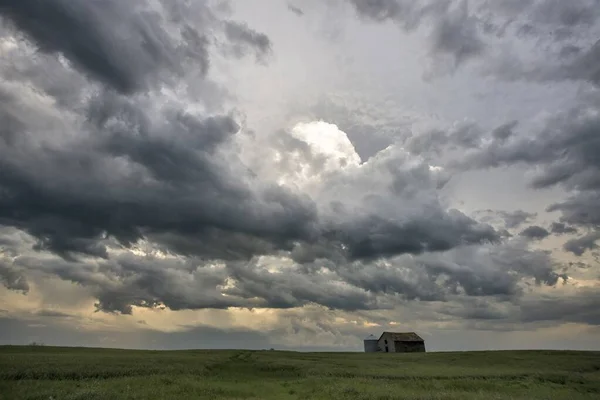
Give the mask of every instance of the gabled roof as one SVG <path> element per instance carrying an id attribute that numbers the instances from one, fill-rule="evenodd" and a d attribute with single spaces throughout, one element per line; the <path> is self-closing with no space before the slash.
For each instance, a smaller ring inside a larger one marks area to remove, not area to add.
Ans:
<path id="1" fill-rule="evenodd" d="M 379 339 L 380 340 L 385 336 L 393 341 L 416 342 L 424 342 L 424 339 L 414 332 L 383 332 Z"/>

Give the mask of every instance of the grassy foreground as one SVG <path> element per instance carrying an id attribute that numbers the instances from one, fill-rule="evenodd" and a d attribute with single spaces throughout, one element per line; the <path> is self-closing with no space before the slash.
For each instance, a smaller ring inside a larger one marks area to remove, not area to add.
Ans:
<path id="1" fill-rule="evenodd" d="M 304 353 L 269 351 L 139 351 L 98 349 L 42 347 L 9 347 L 0 347 L 0 399 L 42 399 L 46 400 L 105 399 L 357 399 L 365 400 L 428 399 L 600 399 L 600 352 L 541 351 L 486 352 L 403 354 L 325 353 Z"/>

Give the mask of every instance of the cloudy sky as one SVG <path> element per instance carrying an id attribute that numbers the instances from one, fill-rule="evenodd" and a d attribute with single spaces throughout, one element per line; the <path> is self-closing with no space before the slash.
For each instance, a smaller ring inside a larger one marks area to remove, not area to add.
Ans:
<path id="1" fill-rule="evenodd" d="M 253 348 L 361 350 L 363 337 L 386 330 L 415 331 L 424 336 L 429 350 L 548 348 L 600 349 L 600 40 L 600 0 L 211 0 L 0 0 L 0 343 L 157 348 Z"/>

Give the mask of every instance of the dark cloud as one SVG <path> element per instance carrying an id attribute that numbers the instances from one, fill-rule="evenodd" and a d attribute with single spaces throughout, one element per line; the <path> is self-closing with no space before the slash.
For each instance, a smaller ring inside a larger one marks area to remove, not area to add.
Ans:
<path id="1" fill-rule="evenodd" d="M 519 298 L 523 292 L 522 279 L 532 280 L 538 285 L 556 285 L 560 279 L 567 279 L 566 275 L 560 273 L 548 253 L 528 250 L 525 242 L 514 240 L 505 244 L 461 247 L 444 252 L 430 253 L 414 256 L 405 255 L 375 262 L 346 262 L 343 257 L 333 261 L 328 247 L 323 257 L 300 265 L 287 258 L 273 257 L 266 259 L 255 257 L 249 262 L 208 263 L 202 258 L 139 256 L 128 253 L 102 261 L 72 262 L 55 257 L 19 256 L 7 267 L 12 271 L 18 270 L 58 277 L 85 287 L 96 300 L 97 311 L 132 315 L 134 307 L 151 308 L 188 309 L 265 308 L 288 309 L 317 304 L 332 309 L 351 311 L 391 309 L 399 299 L 427 302 L 446 301 L 450 296 Z"/>
<path id="2" fill-rule="evenodd" d="M 512 136 L 514 128 L 518 125 L 518 121 L 512 121 L 508 123 L 500 126 L 492 131 L 492 137 L 497 140 L 502 141 L 506 140 Z"/>
<path id="3" fill-rule="evenodd" d="M 288 3 L 288 10 L 290 10 L 290 11 L 298 16 L 303 16 L 304 14 L 304 12 L 299 8 L 290 3 Z"/>
<path id="4" fill-rule="evenodd" d="M 488 70 L 498 77 L 514 80 L 546 81 L 551 80 L 581 80 L 599 83 L 600 71 L 597 66 L 600 47 L 598 43 L 589 45 L 586 51 L 574 51 L 591 36 L 595 36 L 600 18 L 600 3 L 596 0 L 577 0 L 573 1 L 549 0 L 514 1 L 484 1 L 470 2 L 463 0 L 433 1 L 377 0 L 368 1 L 348 0 L 361 18 L 379 23 L 393 21 L 409 33 L 424 25 L 431 29 L 431 52 L 434 59 L 444 56 L 449 56 L 455 69 L 469 59 L 485 59 Z M 487 51 L 493 41 L 516 39 L 526 41 L 544 52 L 543 63 L 525 59 L 495 55 Z M 572 58 L 564 61 L 567 52 Z"/>
<path id="5" fill-rule="evenodd" d="M 370 21 L 381 22 L 392 21 L 398 24 L 407 32 L 412 32 L 422 25 L 425 19 L 431 20 L 432 32 L 431 52 L 434 57 L 438 55 L 447 55 L 451 57 L 456 67 L 468 60 L 483 53 L 485 45 L 479 34 L 480 21 L 470 14 L 467 1 L 453 2 L 439 2 L 429 1 L 417 2 L 401 0 L 373 0 L 367 1 L 349 0 L 357 13 L 362 18 Z"/>
<path id="6" fill-rule="evenodd" d="M 87 110 L 89 134 L 58 148 L 50 148 L 38 155 L 34 143 L 24 139 L 18 147 L 20 155 L 3 157 L 1 162 L 4 172 L 1 184 L 7 195 L 2 197 L 0 217 L 4 224 L 23 229 L 39 239 L 38 250 L 48 249 L 65 256 L 80 253 L 106 258 L 106 239 L 114 238 L 127 247 L 146 235 L 170 233 L 175 236 L 195 237 L 198 241 L 213 245 L 220 242 L 226 246 L 228 234 L 246 236 L 283 243 L 286 230 L 297 240 L 309 232 L 316 217 L 312 204 L 276 186 L 251 187 L 256 180 L 250 176 L 237 176 L 227 170 L 233 167 L 232 159 L 226 165 L 216 154 L 218 147 L 236 133 L 238 126 L 230 116 L 201 118 L 176 110 L 162 109 L 163 120 L 153 123 L 153 118 L 137 104 L 124 98 L 108 95 L 93 98 Z M 14 152 L 16 147 L 0 147 L 0 152 Z M 33 175 L 36 170 L 46 172 Z M 278 214 L 284 219 L 279 223 Z"/>
<path id="7" fill-rule="evenodd" d="M 435 219 L 429 219 L 431 215 L 425 219 L 416 219 L 412 222 L 407 224 L 400 224 L 388 221 L 378 216 L 369 216 L 363 220 L 359 220 L 352 224 L 343 226 L 342 241 L 347 246 L 351 259 L 372 259 L 380 257 L 388 257 L 398 254 L 408 253 L 415 254 L 431 251 L 444 251 L 465 244 L 476 242 L 495 241 L 499 239 L 497 234 L 491 227 L 482 225 L 456 210 L 451 210 L 447 213 L 439 213 Z"/>
<path id="8" fill-rule="evenodd" d="M 479 143 L 483 133 L 477 125 L 471 122 L 459 123 L 454 125 L 446 131 L 442 130 L 432 130 L 413 136 L 408 139 L 406 144 L 407 148 L 411 153 L 423 155 L 433 158 L 441 157 L 443 152 L 454 151 L 462 151 L 466 149 L 479 147 Z"/>
<path id="9" fill-rule="evenodd" d="M 435 54 L 447 54 L 453 56 L 455 66 L 458 66 L 468 60 L 482 54 L 485 49 L 485 44 L 479 35 L 477 19 L 469 15 L 468 3 L 465 1 L 460 4 L 459 10 L 448 13 L 438 21 L 433 33 L 433 50 Z"/>
<path id="10" fill-rule="evenodd" d="M 15 1 L 11 0 L 3 0 L 0 4 L 0 14 L 12 21 L 19 29 L 34 40 L 42 51 L 61 53 L 78 67 L 122 92 L 131 92 L 142 89 L 157 78 L 163 69 L 175 74 L 181 73 L 182 63 L 186 61 L 188 55 L 199 56 L 190 60 L 204 72 L 208 67 L 206 42 L 197 31 L 188 26 L 181 29 L 181 44 L 161 26 L 162 16 L 148 7 L 127 5 L 119 1 L 105 0 L 92 2 L 79 0 L 51 0 L 42 2 L 34 0 Z"/>
<path id="11" fill-rule="evenodd" d="M 145 0 L 133 4 L 114 0 L 87 1 L 83 0 L 51 0 L 42 2 L 35 0 L 1 0 L 0 5 L 0 14 L 35 43 L 42 52 L 63 54 L 71 63 L 91 77 L 99 80 L 122 93 L 130 93 L 156 87 L 162 82 L 181 79 L 189 69 L 195 69 L 206 75 L 210 64 L 208 51 L 209 41 L 219 19 L 215 12 L 202 2 L 193 4 L 177 0 L 159 3 L 161 9 L 156 9 Z M 258 33 L 239 23 L 228 20 L 225 24 L 225 36 L 235 44 L 236 54 L 241 56 L 251 49 L 256 49 L 258 55 L 270 49 L 270 40 L 263 34 Z"/>
<path id="12" fill-rule="evenodd" d="M 240 329 L 219 329 L 206 326 L 194 326 L 180 327 L 179 331 L 167 333 L 148 329 L 141 329 L 131 332 L 126 332 L 104 329 L 93 331 L 73 329 L 61 323 L 50 321 L 42 325 L 32 325 L 29 320 L 23 318 L 5 317 L 0 319 L 0 342 L 4 344 L 19 345 L 26 345 L 33 342 L 41 342 L 48 346 L 91 347 L 164 350 L 191 349 L 250 349 L 259 350 L 274 347 L 266 333 Z"/>
<path id="13" fill-rule="evenodd" d="M 458 302 L 454 303 L 446 303 L 438 310 L 442 314 L 457 317 L 467 320 L 487 321 L 493 323 L 497 321 L 506 320 L 510 318 L 514 310 L 511 309 L 510 304 L 479 298 L 470 298 L 466 299 L 462 299 Z"/>
<path id="14" fill-rule="evenodd" d="M 564 78 L 568 79 L 590 81 L 600 86 L 600 41 L 598 41 L 582 53 L 576 52 L 577 56 L 569 63 L 554 72 L 550 73 L 551 76 L 555 76 L 557 78 Z"/>
<path id="15" fill-rule="evenodd" d="M 305 276 L 301 272 L 274 274 L 251 262 L 257 255 L 291 253 L 293 258 L 309 264 L 320 258 L 345 263 L 355 260 L 369 261 L 406 253 L 418 254 L 427 251 L 445 251 L 461 245 L 499 240 L 495 230 L 455 210 L 445 211 L 433 191 L 441 183 L 425 164 L 411 166 L 403 152 L 392 148 L 372 160 L 355 174 L 338 174 L 331 176 L 315 200 L 252 174 L 230 151 L 239 128 L 231 116 L 201 116 L 163 105 L 159 110 L 151 103 L 103 92 L 89 98 L 75 136 L 66 131 L 69 141 L 53 131 L 57 138 L 41 152 L 38 146 L 44 139 L 34 129 L 39 125 L 65 125 L 66 121 L 35 104 L 23 103 L 11 114 L 31 128 L 21 133 L 18 141 L 0 147 L 3 173 L 0 183 L 6 195 L 0 198 L 1 223 L 27 232 L 39 241 L 34 247 L 41 255 L 19 256 L 14 263 L 20 268 L 48 273 L 89 288 L 97 300 L 97 310 L 130 314 L 134 307 L 167 307 L 174 310 L 185 309 L 244 307 L 290 308 L 314 303 L 345 310 L 387 308 L 389 303 L 359 287 L 331 285 L 318 276 Z M 121 247 L 132 248 L 145 241 L 153 248 L 188 259 L 172 261 L 109 254 Z M 405 287 L 406 297 L 427 298 L 417 288 Z M 352 212 L 347 202 L 351 198 L 364 204 L 360 213 Z M 314 155 L 301 143 L 292 140 L 310 161 Z M 42 256 L 47 250 L 64 258 L 49 260 Z M 210 267 L 223 261 L 227 262 L 227 269 Z M 405 199 L 403 209 L 397 207 L 397 199 Z"/>
<path id="16" fill-rule="evenodd" d="M 563 219 L 570 224 L 586 226 L 596 228 L 600 227 L 600 204 L 598 203 L 600 200 L 600 193 L 597 191 L 583 191 L 570 196 L 567 200 L 560 203 L 555 203 L 548 207 L 548 211 L 560 211 L 563 215 Z"/>
<path id="17" fill-rule="evenodd" d="M 600 128 L 600 93 L 593 89 L 579 97 L 575 103 L 567 109 L 546 118 L 541 129 L 513 136 L 505 142 L 490 141 L 471 151 L 461 160 L 450 162 L 451 167 L 459 170 L 522 165 L 535 169 L 536 173 L 531 182 L 532 188 L 539 189 L 560 186 L 568 192 L 567 199 L 549 206 L 548 211 L 559 211 L 563 214 L 560 223 L 584 226 L 594 229 L 600 226 L 600 160 L 596 155 L 600 150 L 600 142 L 598 133 Z"/>
<path id="18" fill-rule="evenodd" d="M 54 310 L 43 309 L 36 312 L 35 313 L 36 316 L 54 318 L 68 318 L 72 317 L 72 315 L 62 312 L 55 310 Z"/>
<path id="19" fill-rule="evenodd" d="M 569 226 L 563 223 L 557 222 L 553 222 L 551 225 L 551 232 L 554 234 L 558 235 L 569 234 L 573 234 L 578 233 L 578 231 L 575 227 Z"/>
<path id="20" fill-rule="evenodd" d="M 254 31 L 244 23 L 232 21 L 225 21 L 225 34 L 231 43 L 234 54 L 239 57 L 245 56 L 249 49 L 255 51 L 257 59 L 261 59 L 267 55 L 271 51 L 272 45 L 270 39 L 265 34 Z"/>
<path id="21" fill-rule="evenodd" d="M 559 25 L 569 27 L 582 26 L 584 27 L 593 25 L 600 16 L 600 11 L 597 9 L 600 4 L 597 0 L 578 0 L 567 2 L 556 0 L 545 0 L 543 1 L 537 1 L 532 9 L 532 17 L 542 22 L 552 25 Z"/>
<path id="22" fill-rule="evenodd" d="M 497 212 L 505 222 L 506 229 L 512 229 L 517 228 L 523 224 L 523 223 L 527 222 L 536 217 L 537 214 L 533 213 L 529 213 L 521 210 L 516 210 L 518 211 L 510 212 L 503 211 Z"/>
<path id="23" fill-rule="evenodd" d="M 578 256 L 582 255 L 588 250 L 593 250 L 597 248 L 596 242 L 600 239 L 600 232 L 593 232 L 579 238 L 568 240 L 564 245 L 564 249 Z"/>
<path id="24" fill-rule="evenodd" d="M 454 295 L 520 297 L 524 279 L 551 286 L 563 278 L 547 253 L 531 251 L 518 240 L 508 242 L 490 226 L 446 206 L 438 191 L 451 179 L 447 172 L 434 169 L 416 154 L 432 155 L 451 145 L 456 152 L 482 151 L 484 133 L 473 123 L 457 125 L 446 136 L 443 131 L 412 140 L 407 153 L 400 145 L 389 146 L 361 164 L 328 170 L 329 157 L 283 131 L 247 150 L 256 152 L 262 164 L 249 166 L 239 148 L 252 135 L 234 112 L 209 112 L 212 93 L 189 92 L 197 67 L 203 77 L 209 60 L 203 30 L 219 28 L 238 56 L 252 51 L 260 58 L 272 51 L 269 38 L 240 23 L 227 20 L 212 23 L 212 11 L 178 2 L 163 2 L 161 14 L 111 0 L 102 0 L 107 9 L 78 1 L 68 8 L 65 0 L 54 0 L 48 4 L 3 2 L 2 13 L 45 50 L 41 58 L 28 58 L 25 48 L 17 65 L 0 84 L 0 139 L 0 223 L 34 237 L 33 252 L 7 242 L 13 250 L 0 269 L 3 283 L 11 289 L 27 292 L 26 272 L 58 277 L 85 287 L 96 300 L 97 311 L 133 314 L 134 307 L 184 309 L 245 307 L 294 308 L 313 304 L 349 311 L 393 308 L 395 299 L 438 301 Z M 434 47 L 454 55 L 459 63 L 484 51 L 466 5 L 454 14 L 435 13 L 441 19 Z M 408 26 L 434 10 L 416 8 L 413 2 L 354 2 L 358 10 L 373 19 L 399 18 Z M 494 146 L 512 146 L 516 139 L 510 123 L 493 132 Z M 511 228 L 525 222 L 531 214 L 505 215 Z M 106 89 L 81 78 L 81 70 L 110 86 Z M 78 66 L 74 71 L 54 59 L 58 52 Z M 164 254 L 140 256 L 128 251 L 145 247 Z M 307 171 L 319 178 L 307 183 L 293 181 Z M 193 27 L 186 23 L 188 12 L 200 20 Z M 532 160 L 545 150 L 528 146 Z M 169 79 L 186 76 L 186 86 Z M 294 182 L 277 183 L 281 175 Z M 113 47 L 110 43 L 123 35 L 124 39 Z"/>
<path id="25" fill-rule="evenodd" d="M 8 289 L 25 293 L 29 293 L 29 285 L 27 280 L 22 271 L 16 268 L 4 261 L 5 260 L 0 259 L 0 282 Z"/>
<path id="26" fill-rule="evenodd" d="M 530 226 L 525 229 L 519 234 L 530 239 L 539 240 L 544 239 L 550 235 L 550 233 L 546 229 L 539 226 Z"/>
<path id="27" fill-rule="evenodd" d="M 540 298 L 536 298 L 524 300 L 520 303 L 520 321 L 527 323 L 529 322 L 546 321 L 569 323 L 579 323 L 593 325 L 600 325 L 600 292 L 591 288 L 584 288 L 572 294 L 558 296 L 554 295 L 547 295 Z"/>
<path id="28" fill-rule="evenodd" d="M 561 324 L 570 323 L 582 324 L 594 326 L 600 325 L 600 293 L 592 288 L 582 288 L 568 293 L 532 294 L 516 300 L 506 301 L 496 301 L 499 299 L 466 298 L 456 299 L 452 302 L 443 304 L 438 310 L 439 313 L 464 319 L 467 326 L 471 326 L 489 331 L 506 329 L 508 331 L 513 331 L 518 327 L 522 328 L 527 325 L 538 326 L 550 326 L 554 327 Z"/>
<path id="29" fill-rule="evenodd" d="M 330 274 L 329 277 L 316 274 L 306 274 L 301 270 L 295 271 L 291 270 L 275 273 L 269 272 L 265 267 L 260 267 L 255 264 L 247 264 L 245 265 L 230 265 L 229 270 L 232 278 L 235 283 L 235 287 L 225 290 L 225 294 L 250 299 L 255 298 L 264 299 L 264 306 L 272 308 L 293 308 L 311 304 L 318 304 L 329 308 L 350 311 L 386 308 L 385 304 L 380 302 L 375 294 L 366 292 L 360 288 L 347 285 L 341 285 L 334 280 L 328 281 L 328 279 L 335 278 L 335 274 Z"/>
<path id="30" fill-rule="evenodd" d="M 442 165 L 447 164 L 451 166 L 459 160 L 463 159 L 465 154 L 469 154 L 474 150 L 478 150 L 487 143 L 491 143 L 491 146 L 500 146 L 514 135 L 515 129 L 518 124 L 514 121 L 501 125 L 494 129 L 487 131 L 482 129 L 480 125 L 472 121 L 459 121 L 444 129 L 433 129 L 420 133 L 414 133 L 405 140 L 404 145 L 411 153 L 424 157 L 431 163 L 435 165 Z"/>
<path id="31" fill-rule="evenodd" d="M 378 21 L 383 21 L 400 17 L 405 17 L 410 13 L 408 12 L 411 8 L 409 2 L 400 2 L 396 0 L 375 0 L 371 1 L 349 0 L 355 8 L 358 14 L 367 18 Z"/>

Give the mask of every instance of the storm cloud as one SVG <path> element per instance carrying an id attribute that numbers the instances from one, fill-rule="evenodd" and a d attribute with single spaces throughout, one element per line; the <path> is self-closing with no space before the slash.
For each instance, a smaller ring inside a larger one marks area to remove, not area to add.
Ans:
<path id="1" fill-rule="evenodd" d="M 449 250 L 458 246 L 499 240 L 495 230 L 456 210 L 447 210 L 434 193 L 444 180 L 404 152 L 392 148 L 362 165 L 339 171 L 321 171 L 323 178 L 312 194 L 256 175 L 236 151 L 238 137 L 245 135 L 234 113 L 213 115 L 189 110 L 184 100 L 171 99 L 147 86 L 148 96 L 132 95 L 146 81 L 158 82 L 154 69 L 176 64 L 185 76 L 188 57 L 207 66 L 207 52 L 176 52 L 165 32 L 177 30 L 197 38 L 175 5 L 153 17 L 135 6 L 106 1 L 106 10 L 95 12 L 99 4 L 77 3 L 69 8 L 59 0 L 54 8 L 31 2 L 6 4 L 1 12 L 46 51 L 62 53 L 95 79 L 118 91 L 95 89 L 72 109 L 63 109 L 23 89 L 28 76 L 15 74 L 0 87 L 5 99 L 1 113 L 10 123 L 2 127 L 0 184 L 3 192 L 0 202 L 2 224 L 22 230 L 36 239 L 33 250 L 39 252 L 49 251 L 80 267 L 74 278 L 65 266 L 53 271 L 60 276 L 84 284 L 85 259 L 112 260 L 117 249 L 132 248 L 145 240 L 168 254 L 197 257 L 208 262 L 248 263 L 256 256 L 304 252 L 319 245 L 325 250 L 305 260 L 332 259 L 343 262 L 370 261 L 397 255 Z M 144 273 L 140 279 L 122 281 L 118 287 L 102 287 L 98 293 L 98 309 L 131 313 L 131 306 L 156 306 L 163 303 L 171 309 L 192 308 L 220 308 L 262 305 L 222 296 L 214 287 L 224 284 L 225 275 L 199 280 L 214 288 L 198 297 L 178 299 L 173 288 L 179 285 L 163 274 L 166 270 L 118 257 L 116 264 L 104 264 L 103 271 L 117 271 L 117 276 Z M 225 36 L 236 46 L 249 46 L 264 54 L 272 48 L 269 38 L 240 23 L 225 21 Z M 356 306 L 340 292 L 341 299 L 301 291 L 295 306 L 309 301 L 337 308 L 364 307 L 370 300 L 363 294 Z M 269 276 L 250 274 L 250 266 L 228 270 L 246 279 L 242 297 L 258 287 L 247 282 L 265 279 Z M 119 29 L 107 30 L 110 12 L 117 13 L 126 39 L 121 48 L 110 45 Z M 306 146 L 302 163 L 322 163 L 327 157 Z M 268 307 L 287 303 L 263 294 Z M 72 33 L 88 25 L 83 39 Z M 158 40 L 142 47 L 139 37 Z M 127 53 L 136 60 L 130 64 L 119 52 Z M 16 280 L 6 273 L 8 283 L 16 287 Z M 51 93 L 62 105 L 60 91 Z M 50 36 L 42 35 L 41 28 L 53 32 Z M 403 208 L 394 207 L 398 199 L 404 202 Z M 85 53 L 94 47 L 94 58 Z M 56 63 L 52 68 L 69 68 Z M 43 97 L 46 85 L 39 85 Z M 322 293 L 333 292 L 324 286 Z"/>
<path id="2" fill-rule="evenodd" d="M 210 331 L 250 334 L 260 346 L 272 344 L 271 335 L 280 335 L 282 341 L 318 336 L 344 347 L 371 327 L 418 329 L 527 329 L 551 323 L 597 326 L 598 265 L 594 263 L 600 229 L 600 90 L 597 86 L 599 1 L 416 1 L 382 0 L 302 3 L 302 10 L 284 0 L 263 8 L 236 1 L 0 0 L 0 296 L 7 304 L 3 324 L 21 328 L 20 320 L 44 321 L 56 333 L 84 318 L 135 331 L 157 329 L 157 315 L 165 321 L 160 329 L 191 330 L 219 315 Z M 319 13 L 324 11 L 328 29 L 339 29 L 336 43 L 322 40 Z M 437 80 L 427 79 L 429 70 L 454 72 Z M 264 322 L 266 333 L 254 336 L 249 327 Z"/>
<path id="3" fill-rule="evenodd" d="M 155 10 L 145 0 L 126 5 L 114 0 L 86 1 L 51 0 L 42 2 L 34 0 L 3 0 L 0 4 L 0 13 L 37 44 L 41 51 L 61 54 L 82 70 L 123 93 L 129 93 L 147 88 L 148 84 L 154 84 L 162 77 L 167 78 L 164 72 L 180 77 L 186 62 L 206 73 L 209 63 L 204 35 L 187 24 L 182 24 L 176 37 L 165 30 L 164 24 L 169 17 Z"/>
<path id="4" fill-rule="evenodd" d="M 530 226 L 521 231 L 520 235 L 532 239 L 540 240 L 545 238 L 549 236 L 550 234 L 546 229 L 539 226 Z"/>
<path id="5" fill-rule="evenodd" d="M 551 81 L 578 80 L 598 83 L 600 78 L 598 67 L 599 43 L 590 42 L 587 33 L 591 31 L 598 32 L 599 10 L 600 3 L 596 0 L 579 0 L 564 2 L 559 0 L 503 1 L 475 0 L 424 1 L 385 0 L 369 1 L 347 0 L 363 20 L 380 23 L 392 21 L 397 24 L 405 31 L 411 33 L 426 25 L 430 31 L 430 54 L 434 60 L 447 56 L 452 60 L 451 70 L 455 69 L 471 59 L 478 59 L 483 62 L 484 70 L 498 77 L 511 80 Z M 540 50 L 539 44 L 543 44 L 546 58 L 543 62 L 529 59 L 528 54 L 512 50 L 500 52 L 494 50 L 494 44 L 517 38 Z"/>

